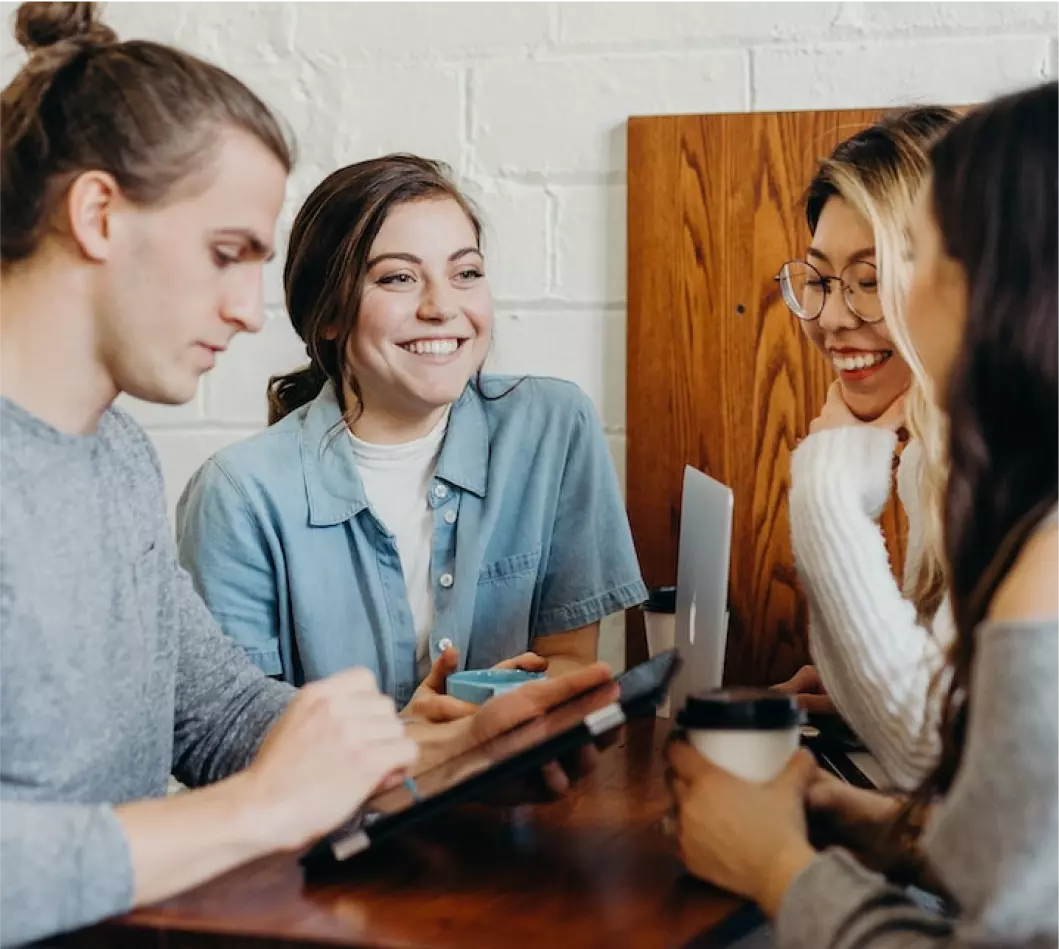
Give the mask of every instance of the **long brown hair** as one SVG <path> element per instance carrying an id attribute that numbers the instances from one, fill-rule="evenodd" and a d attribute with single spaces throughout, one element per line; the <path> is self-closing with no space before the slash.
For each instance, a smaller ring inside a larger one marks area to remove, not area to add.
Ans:
<path id="1" fill-rule="evenodd" d="M 904 594 L 914 603 L 920 623 L 931 625 L 945 594 L 941 508 L 944 489 L 945 427 L 941 412 L 923 390 L 924 371 L 904 331 L 901 312 L 907 291 L 909 273 L 906 233 L 914 198 L 929 169 L 928 148 L 945 131 L 953 127 L 961 116 L 953 110 L 942 106 L 917 106 L 891 114 L 840 143 L 826 160 L 822 161 L 805 195 L 805 214 L 810 233 L 814 233 L 825 205 L 831 197 L 842 197 L 872 226 L 880 276 L 880 292 L 887 324 L 899 352 L 913 372 L 913 385 L 906 402 L 907 426 L 922 447 L 924 464 L 918 489 L 923 516 L 923 542 L 906 571 L 909 581 Z"/>
<path id="2" fill-rule="evenodd" d="M 310 363 L 298 370 L 271 378 L 268 385 L 269 424 L 273 424 L 315 398 L 329 380 L 333 385 L 346 415 L 358 407 L 344 405 L 346 386 L 359 398 L 359 390 L 346 356 L 355 328 L 371 247 L 389 213 L 399 205 L 420 200 L 444 198 L 456 201 L 467 215 L 480 245 L 482 230 L 480 219 L 469 201 L 452 181 L 446 164 L 407 154 L 394 154 L 350 165 L 332 173 L 310 194 L 293 223 L 284 273 L 287 310 L 294 329 L 305 344 Z"/>
<path id="3" fill-rule="evenodd" d="M 918 788 L 898 825 L 905 840 L 917 833 L 928 803 L 950 789 L 962 762 L 967 726 L 976 631 L 1006 574 L 1043 517 L 1055 507 L 1059 493 L 1059 300 L 1057 215 L 1059 206 L 1059 86 L 1053 82 L 997 100 L 975 111 L 937 143 L 931 152 L 933 211 L 947 256 L 959 263 L 969 282 L 968 313 L 961 348 L 942 399 L 950 420 L 949 467 L 944 514 L 946 562 L 957 633 L 947 662 L 951 675 L 943 700 L 940 727 L 942 747 L 937 765 Z"/>
<path id="4" fill-rule="evenodd" d="M 31 257 L 53 221 L 56 205 L 78 174 L 94 168 L 111 174 L 129 200 L 146 205 L 162 199 L 177 184 L 210 164 L 221 128 L 237 128 L 256 137 L 289 171 L 293 163 L 292 148 L 273 113 L 245 85 L 224 70 L 170 46 L 144 41 L 119 42 L 114 32 L 100 21 L 96 3 L 22 3 L 16 15 L 15 35 L 30 57 L 0 96 L 0 258 L 5 266 Z"/>

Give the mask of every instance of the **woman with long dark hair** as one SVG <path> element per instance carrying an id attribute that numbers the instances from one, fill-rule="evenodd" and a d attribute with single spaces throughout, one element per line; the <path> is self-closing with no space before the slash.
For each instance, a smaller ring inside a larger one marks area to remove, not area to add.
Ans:
<path id="1" fill-rule="evenodd" d="M 683 742 L 670 747 L 683 856 L 692 873 L 755 899 L 775 919 L 779 944 L 794 947 L 1055 946 L 1059 892 L 1059 763 L 1055 752 L 1059 738 L 1059 647 L 1057 487 L 1059 483 L 1059 318 L 1057 212 L 1059 201 L 1059 88 L 1055 82 L 993 102 L 977 110 L 943 137 L 931 151 L 931 176 L 918 199 L 910 233 L 914 270 L 906 314 L 908 334 L 930 380 L 930 393 L 949 417 L 948 474 L 944 513 L 945 557 L 956 629 L 941 701 L 940 758 L 918 789 L 905 801 L 854 790 L 822 775 L 803 751 L 771 785 L 747 785 L 708 763 Z M 898 843 L 902 867 L 949 902 L 953 913 L 927 913 L 870 866 L 894 869 L 878 845 Z M 833 816 L 862 861 L 841 848 L 815 852 L 806 833 L 805 804 Z"/>
<path id="2" fill-rule="evenodd" d="M 353 666 L 367 666 L 407 716 L 444 721 L 471 713 L 474 706 L 445 693 L 447 675 L 457 670 L 509 666 L 561 675 L 595 661 L 601 621 L 647 598 L 604 431 L 590 399 L 573 383 L 541 377 L 513 378 L 482 372 L 493 336 L 494 308 L 479 217 L 444 165 L 418 156 L 397 154 L 359 162 L 333 172 L 308 197 L 293 225 L 284 276 L 288 314 L 311 359 L 307 367 L 272 380 L 269 388 L 270 428 L 213 456 L 192 478 L 177 509 L 180 557 L 221 627 L 266 672 L 299 686 Z"/>

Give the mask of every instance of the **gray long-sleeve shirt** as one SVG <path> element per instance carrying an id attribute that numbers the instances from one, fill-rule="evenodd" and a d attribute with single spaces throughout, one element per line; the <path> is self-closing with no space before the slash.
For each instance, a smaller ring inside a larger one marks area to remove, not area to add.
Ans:
<path id="1" fill-rule="evenodd" d="M 178 563 L 166 516 L 161 471 L 147 436 L 126 414 L 112 408 L 92 436 L 62 434 L 7 400 L 1 400 L 0 415 L 0 713 L 0 945 L 15 945 L 85 925 L 129 908 L 134 890 L 129 851 L 114 805 L 165 794 L 170 771 L 189 787 L 213 782 L 244 767 L 294 691 L 265 677 L 222 635 Z"/>
<path id="2" fill-rule="evenodd" d="M 1056 947 L 1059 936 L 1059 623 L 1043 621 L 984 624 L 978 629 L 966 747 L 957 780 L 923 836 L 922 848 L 935 874 L 958 904 L 958 914 L 950 919 L 924 911 L 879 876 L 864 869 L 843 850 L 824 852 L 800 875 L 786 892 L 775 927 L 781 949 L 980 949 L 987 947 Z"/>

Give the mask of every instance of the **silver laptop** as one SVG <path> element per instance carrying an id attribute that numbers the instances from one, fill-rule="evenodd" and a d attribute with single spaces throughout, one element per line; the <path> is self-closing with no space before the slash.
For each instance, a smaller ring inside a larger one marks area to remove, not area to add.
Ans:
<path id="1" fill-rule="evenodd" d="M 727 638 L 728 613 L 727 606 L 733 509 L 733 492 L 729 487 L 689 466 L 685 468 L 680 529 L 676 610 L 675 646 L 684 662 L 670 692 L 672 709 L 679 711 L 688 692 L 721 687 Z"/>

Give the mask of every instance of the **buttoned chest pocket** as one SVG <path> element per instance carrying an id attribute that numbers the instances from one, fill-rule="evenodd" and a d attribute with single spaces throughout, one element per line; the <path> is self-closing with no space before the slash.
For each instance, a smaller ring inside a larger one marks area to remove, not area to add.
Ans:
<path id="1" fill-rule="evenodd" d="M 484 668 L 526 651 L 530 642 L 530 627 L 542 550 L 538 549 L 505 557 L 489 563 L 482 568 L 479 575 L 469 658 L 475 668 Z"/>

